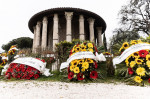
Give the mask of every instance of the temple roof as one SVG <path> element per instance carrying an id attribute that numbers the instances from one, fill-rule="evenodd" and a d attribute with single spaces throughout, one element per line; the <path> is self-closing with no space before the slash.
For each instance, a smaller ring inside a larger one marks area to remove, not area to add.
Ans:
<path id="1" fill-rule="evenodd" d="M 28 23 L 29 28 L 31 31 L 32 33 L 33 31 L 33 26 L 35 26 L 37 22 L 38 21 L 42 20 L 44 16 L 48 16 L 49 17 L 53 16 L 54 13 L 58 13 L 58 15 L 64 14 L 64 12 L 74 12 L 74 15 L 81 15 L 81 14 L 87 17 L 91 17 L 95 19 L 95 22 L 96 26 L 102 27 L 102 33 L 104 33 L 106 29 L 106 24 L 104 20 L 98 15 L 97 14 L 90 11 L 78 8 L 66 7 L 61 7 L 59 8 L 53 8 L 45 10 L 35 14 L 35 15 L 32 16 Z"/>

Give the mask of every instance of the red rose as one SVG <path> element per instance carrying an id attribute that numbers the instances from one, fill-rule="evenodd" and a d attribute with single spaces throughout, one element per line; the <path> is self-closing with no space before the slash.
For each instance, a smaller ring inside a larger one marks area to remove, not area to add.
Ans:
<path id="1" fill-rule="evenodd" d="M 90 78 L 96 79 L 98 77 L 98 73 L 96 71 L 92 71 L 90 74 Z"/>
<path id="2" fill-rule="evenodd" d="M 83 73 L 78 73 L 77 78 L 79 80 L 84 80 L 83 75 Z"/>
<path id="3" fill-rule="evenodd" d="M 5 76 L 8 80 L 9 79 L 11 78 L 11 74 L 8 72 L 6 72 Z"/>
<path id="4" fill-rule="evenodd" d="M 32 68 L 28 66 L 27 70 L 28 72 L 33 70 L 32 69 Z"/>
<path id="5" fill-rule="evenodd" d="M 68 79 L 72 79 L 74 75 L 74 73 L 73 72 L 69 72 L 68 75 Z"/>
<path id="6" fill-rule="evenodd" d="M 18 73 L 17 78 L 20 78 L 22 76 L 19 74 Z"/>
<path id="7" fill-rule="evenodd" d="M 36 79 L 40 76 L 37 74 L 35 74 L 34 77 Z"/>
<path id="8" fill-rule="evenodd" d="M 150 77 L 148 80 L 149 84 L 150 82 Z"/>
<path id="9" fill-rule="evenodd" d="M 18 73 L 21 69 L 17 67 L 16 70 Z"/>
<path id="10" fill-rule="evenodd" d="M 131 75 L 135 72 L 131 69 L 133 68 L 128 68 L 128 73 Z"/>
<path id="11" fill-rule="evenodd" d="M 148 53 L 148 51 L 144 50 L 140 50 L 139 53 L 140 57 L 141 57 L 145 58 Z"/>
<path id="12" fill-rule="evenodd" d="M 30 78 L 29 74 L 28 76 L 24 77 L 29 80 Z"/>

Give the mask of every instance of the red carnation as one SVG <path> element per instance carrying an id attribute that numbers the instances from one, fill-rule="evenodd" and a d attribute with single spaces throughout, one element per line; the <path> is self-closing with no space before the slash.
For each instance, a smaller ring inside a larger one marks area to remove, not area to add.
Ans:
<path id="1" fill-rule="evenodd" d="M 11 78 L 11 74 L 8 72 L 6 72 L 5 76 L 8 80 L 9 79 Z"/>
<path id="2" fill-rule="evenodd" d="M 128 68 L 128 73 L 131 75 L 135 72 L 131 69 L 133 68 Z"/>
<path id="3" fill-rule="evenodd" d="M 34 77 L 36 79 L 40 76 L 37 74 L 35 74 Z"/>
<path id="4" fill-rule="evenodd" d="M 96 79 L 98 77 L 98 73 L 96 71 L 92 71 L 90 74 L 90 78 Z"/>
<path id="5" fill-rule="evenodd" d="M 145 58 L 148 53 L 148 51 L 144 50 L 140 50 L 139 53 L 140 57 L 141 57 Z"/>
<path id="6" fill-rule="evenodd" d="M 69 72 L 68 75 L 68 79 L 72 79 L 74 75 L 74 73 L 73 72 Z"/>
<path id="7" fill-rule="evenodd" d="M 150 82 L 150 77 L 148 80 L 149 84 Z"/>
<path id="8" fill-rule="evenodd" d="M 79 80 L 84 80 L 83 75 L 83 73 L 78 73 L 77 78 Z"/>
<path id="9" fill-rule="evenodd" d="M 17 67 L 16 70 L 18 73 L 21 69 Z"/>

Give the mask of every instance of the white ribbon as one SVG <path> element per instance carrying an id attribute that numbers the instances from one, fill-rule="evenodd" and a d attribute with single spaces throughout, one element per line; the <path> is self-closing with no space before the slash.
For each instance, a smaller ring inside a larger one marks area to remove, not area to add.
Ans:
<path id="1" fill-rule="evenodd" d="M 121 55 L 116 57 L 116 58 L 113 59 L 113 64 L 115 68 L 117 63 L 118 64 L 125 60 L 125 59 L 133 53 L 141 50 L 149 49 L 150 51 L 150 44 L 144 43 L 139 43 L 141 44 L 137 44 L 133 45 L 124 51 Z"/>
<path id="2" fill-rule="evenodd" d="M 89 52 L 86 51 L 84 52 L 78 52 L 74 54 L 66 60 L 68 61 L 66 62 L 61 63 L 60 70 L 60 72 L 62 68 L 63 69 L 67 67 L 68 67 L 70 62 L 76 59 L 80 59 L 89 58 L 94 59 L 96 61 L 106 61 L 106 58 L 105 57 L 101 52 L 100 56 L 96 51 L 96 56 L 91 52 L 87 51 Z"/>
<path id="3" fill-rule="evenodd" d="M 30 57 L 21 57 L 23 58 L 18 58 L 16 59 L 12 62 L 10 63 L 17 63 L 21 64 L 28 65 L 35 68 L 41 72 L 42 74 L 46 76 L 50 76 L 52 74 L 49 73 L 49 69 L 46 68 L 46 62 L 44 63 L 41 61 L 37 59 Z M 7 70 L 6 69 L 4 66 L 4 68 L 3 72 Z M 9 66 L 7 65 L 6 65 L 7 68 Z"/>

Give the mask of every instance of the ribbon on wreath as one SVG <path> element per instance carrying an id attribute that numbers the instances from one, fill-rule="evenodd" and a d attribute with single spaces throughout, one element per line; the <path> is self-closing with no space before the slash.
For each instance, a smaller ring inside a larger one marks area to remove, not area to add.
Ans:
<path id="1" fill-rule="evenodd" d="M 125 50 L 124 51 L 121 55 L 116 57 L 116 58 L 113 59 L 113 65 L 116 69 L 116 64 L 118 64 L 122 62 L 129 56 L 133 53 L 144 49 L 145 51 L 145 49 L 149 49 L 150 51 L 150 44 L 144 43 L 139 43 L 141 44 L 137 44 L 133 45 L 127 49 Z"/>
<path id="2" fill-rule="evenodd" d="M 70 62 L 76 59 L 80 59 L 89 58 L 94 59 L 96 61 L 106 61 L 106 60 L 105 56 L 101 53 L 102 54 L 98 54 L 96 51 L 95 56 L 92 52 L 88 51 L 84 51 L 86 52 L 78 52 L 74 54 L 70 57 L 68 58 L 66 62 L 61 63 L 60 70 L 60 71 L 65 68 L 68 67 Z"/>

